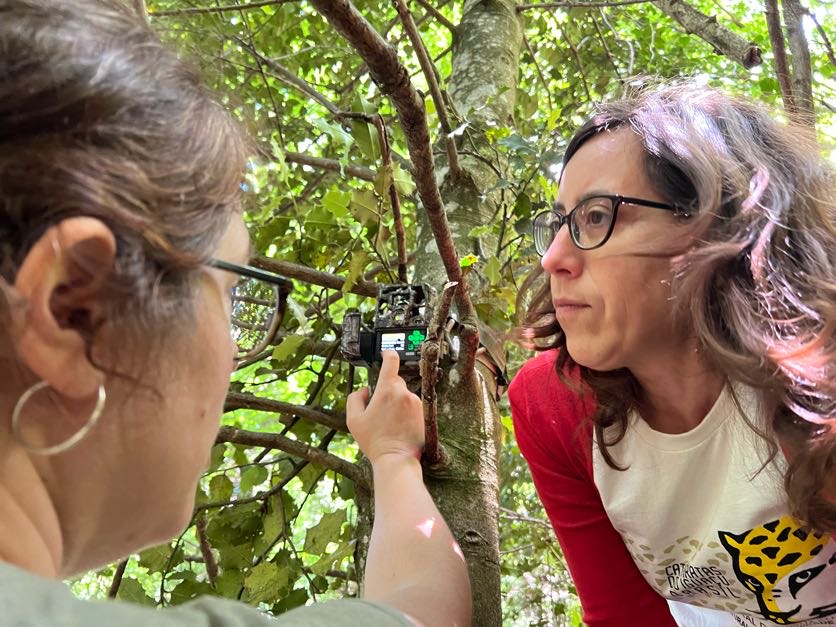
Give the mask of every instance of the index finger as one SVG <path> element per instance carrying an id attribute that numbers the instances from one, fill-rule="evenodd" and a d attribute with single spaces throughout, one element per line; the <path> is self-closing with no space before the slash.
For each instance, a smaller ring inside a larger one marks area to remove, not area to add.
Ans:
<path id="1" fill-rule="evenodd" d="M 399 356 L 397 352 L 388 348 L 387 350 L 382 351 L 382 359 L 383 359 L 378 379 L 378 381 L 388 381 L 396 379 L 398 376 L 399 362 Z"/>

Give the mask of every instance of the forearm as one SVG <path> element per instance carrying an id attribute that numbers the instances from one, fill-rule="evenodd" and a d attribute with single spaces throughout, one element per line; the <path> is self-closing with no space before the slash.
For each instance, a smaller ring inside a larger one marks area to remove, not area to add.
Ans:
<path id="1" fill-rule="evenodd" d="M 435 625 L 470 625 L 471 596 L 466 564 L 459 548 L 423 483 L 421 464 L 414 458 L 393 455 L 381 458 L 373 464 L 375 492 L 375 517 L 365 573 L 365 598 L 387 603 L 400 609 L 420 622 Z"/>

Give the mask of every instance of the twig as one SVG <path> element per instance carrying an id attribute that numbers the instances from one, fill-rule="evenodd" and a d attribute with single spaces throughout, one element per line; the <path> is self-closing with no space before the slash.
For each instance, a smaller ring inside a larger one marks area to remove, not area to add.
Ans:
<path id="1" fill-rule="evenodd" d="M 623 78 L 616 62 L 605 39 L 602 31 L 594 15 L 591 18 L 597 34 L 605 53 L 609 60 L 619 81 L 623 81 Z"/>
<path id="2" fill-rule="evenodd" d="M 785 111 L 789 117 L 794 117 L 796 110 L 792 86 L 790 82 L 789 69 L 777 0 L 765 0 L 765 16 L 773 52 L 773 62 L 780 89 Z"/>
<path id="3" fill-rule="evenodd" d="M 345 417 L 337 415 L 307 406 L 297 405 L 277 400 L 258 397 L 253 395 L 230 391 L 227 395 L 224 407 L 224 412 L 240 409 L 247 409 L 298 416 L 329 428 L 343 432 L 347 432 Z"/>
<path id="4" fill-rule="evenodd" d="M 565 8 L 601 8 L 640 4 L 653 2 L 655 0 L 615 0 L 603 2 L 581 2 L 570 0 L 569 1 L 545 3 L 521 4 L 516 7 L 517 12 L 521 12 L 529 10 Z"/>
<path id="5" fill-rule="evenodd" d="M 561 31 L 564 40 L 569 47 L 578 66 L 579 71 L 582 84 L 586 95 L 587 101 L 591 102 L 592 98 L 582 61 L 578 49 L 571 40 L 566 32 L 566 30 L 561 27 Z"/>
<path id="6" fill-rule="evenodd" d="M 264 257 L 257 257 L 252 260 L 254 266 L 280 274 L 287 277 L 297 279 L 307 283 L 338 290 L 341 290 L 345 282 L 344 278 L 331 273 L 315 270 L 306 266 L 281 260 Z M 354 284 L 349 291 L 360 296 L 377 297 L 377 283 L 363 280 Z"/>
<path id="7" fill-rule="evenodd" d="M 361 486 L 367 488 L 365 477 L 358 466 L 334 455 L 306 444 L 275 433 L 262 433 L 243 430 L 228 426 L 221 426 L 215 442 L 229 442 L 246 445 L 277 449 L 306 460 L 317 466 L 334 471 L 350 479 Z"/>
<path id="8" fill-rule="evenodd" d="M 425 439 L 424 458 L 430 466 L 437 466 L 444 461 L 444 455 L 438 439 L 437 402 L 436 385 L 439 379 L 438 368 L 441 356 L 441 342 L 443 338 L 444 329 L 457 285 L 455 282 L 448 282 L 444 286 L 433 313 L 432 319 L 429 326 L 426 339 L 423 343 L 421 349 L 420 369 L 422 388 L 422 401 L 424 413 L 425 429 Z"/>
<path id="9" fill-rule="evenodd" d="M 114 577 L 108 592 L 108 598 L 116 598 L 120 587 L 127 564 L 130 558 L 125 558 L 118 564 L 114 574 Z"/>
<path id="10" fill-rule="evenodd" d="M 298 0 L 262 0 L 260 1 L 243 4 L 227 5 L 211 7 L 196 7 L 183 9 L 155 11 L 148 14 L 152 17 L 162 17 L 181 16 L 208 13 L 219 13 L 245 10 L 267 6 L 298 2 Z"/>
<path id="11" fill-rule="evenodd" d="M 205 510 L 196 515 L 195 525 L 202 557 L 205 565 L 208 581 L 211 587 L 214 588 L 217 575 L 218 575 L 218 565 L 206 534 L 206 517 Z"/>
<path id="12" fill-rule="evenodd" d="M 452 128 L 447 116 L 446 105 L 437 81 L 437 71 L 422 40 L 411 14 L 403 0 L 392 0 L 403 23 L 427 82 L 445 138 L 450 172 L 454 178 L 459 178 L 463 173 L 459 162 L 454 138 L 451 136 Z"/>
<path id="13" fill-rule="evenodd" d="M 551 529 L 552 525 L 549 521 L 520 514 L 508 508 L 500 507 L 499 510 L 501 516 L 508 519 L 540 525 Z"/>
<path id="14" fill-rule="evenodd" d="M 462 274 L 440 193 L 436 180 L 432 150 L 423 102 L 409 80 L 407 70 L 401 63 L 396 52 L 365 19 L 348 0 L 309 0 L 312 4 L 352 46 L 365 61 L 373 79 L 380 86 L 381 92 L 389 96 L 397 111 L 404 131 L 415 172 L 415 183 L 438 247 L 449 280 L 460 283 L 455 295 L 458 311 L 463 318 L 474 315 L 474 310 L 465 278 Z"/>
<path id="15" fill-rule="evenodd" d="M 454 41 L 457 36 L 457 27 L 449 20 L 435 7 L 431 3 L 426 0 L 416 0 L 422 7 L 440 23 L 446 27 L 450 31 L 453 36 Z"/>
<path id="16" fill-rule="evenodd" d="M 382 116 L 378 115 L 375 119 L 375 125 L 377 129 L 383 163 L 383 167 L 389 178 L 387 191 L 389 195 L 394 221 L 396 235 L 398 262 L 398 278 L 401 283 L 408 283 L 406 268 L 407 264 L 407 256 L 405 240 L 405 233 L 401 211 L 400 201 L 395 182 L 388 133 Z"/>
<path id="17" fill-rule="evenodd" d="M 538 62 L 534 51 L 530 44 L 528 37 L 523 32 L 523 42 L 528 52 L 531 57 L 538 76 L 543 86 L 544 91 L 546 94 L 549 105 L 550 112 L 554 108 L 549 87 L 547 82 Z"/>
<path id="18" fill-rule="evenodd" d="M 283 154 L 285 161 L 298 164 L 325 170 L 343 173 L 356 178 L 369 181 L 374 181 L 376 177 L 376 173 L 369 168 L 355 165 L 345 165 L 337 160 L 313 156 L 302 153 L 285 151 Z"/>
<path id="19" fill-rule="evenodd" d="M 822 39 L 822 42 L 825 47 L 828 58 L 832 65 L 836 66 L 836 54 L 834 54 L 834 49 L 826 33 L 813 12 L 806 8 L 806 13 L 811 19 L 816 27 L 817 30 Z"/>

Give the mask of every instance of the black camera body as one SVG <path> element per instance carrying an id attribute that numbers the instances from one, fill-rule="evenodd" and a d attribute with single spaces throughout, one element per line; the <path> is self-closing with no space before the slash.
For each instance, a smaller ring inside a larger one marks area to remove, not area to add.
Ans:
<path id="1" fill-rule="evenodd" d="M 373 324 L 371 328 L 364 326 L 359 312 L 351 312 L 346 314 L 342 324 L 341 350 L 343 357 L 353 365 L 377 370 L 382 362 L 381 350 L 393 349 L 399 354 L 401 366 L 400 371 L 418 373 L 418 365 L 421 355 L 421 346 L 426 339 L 432 315 L 430 300 L 433 295 L 428 285 L 392 284 L 379 286 Z"/>

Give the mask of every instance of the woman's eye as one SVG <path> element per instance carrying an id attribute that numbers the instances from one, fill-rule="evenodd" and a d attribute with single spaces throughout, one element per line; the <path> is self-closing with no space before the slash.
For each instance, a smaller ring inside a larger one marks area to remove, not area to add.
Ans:
<path id="1" fill-rule="evenodd" d="M 601 226 L 607 224 L 609 220 L 610 213 L 602 209 L 597 209 L 593 208 L 586 212 L 585 219 L 586 224 L 590 226 Z"/>

